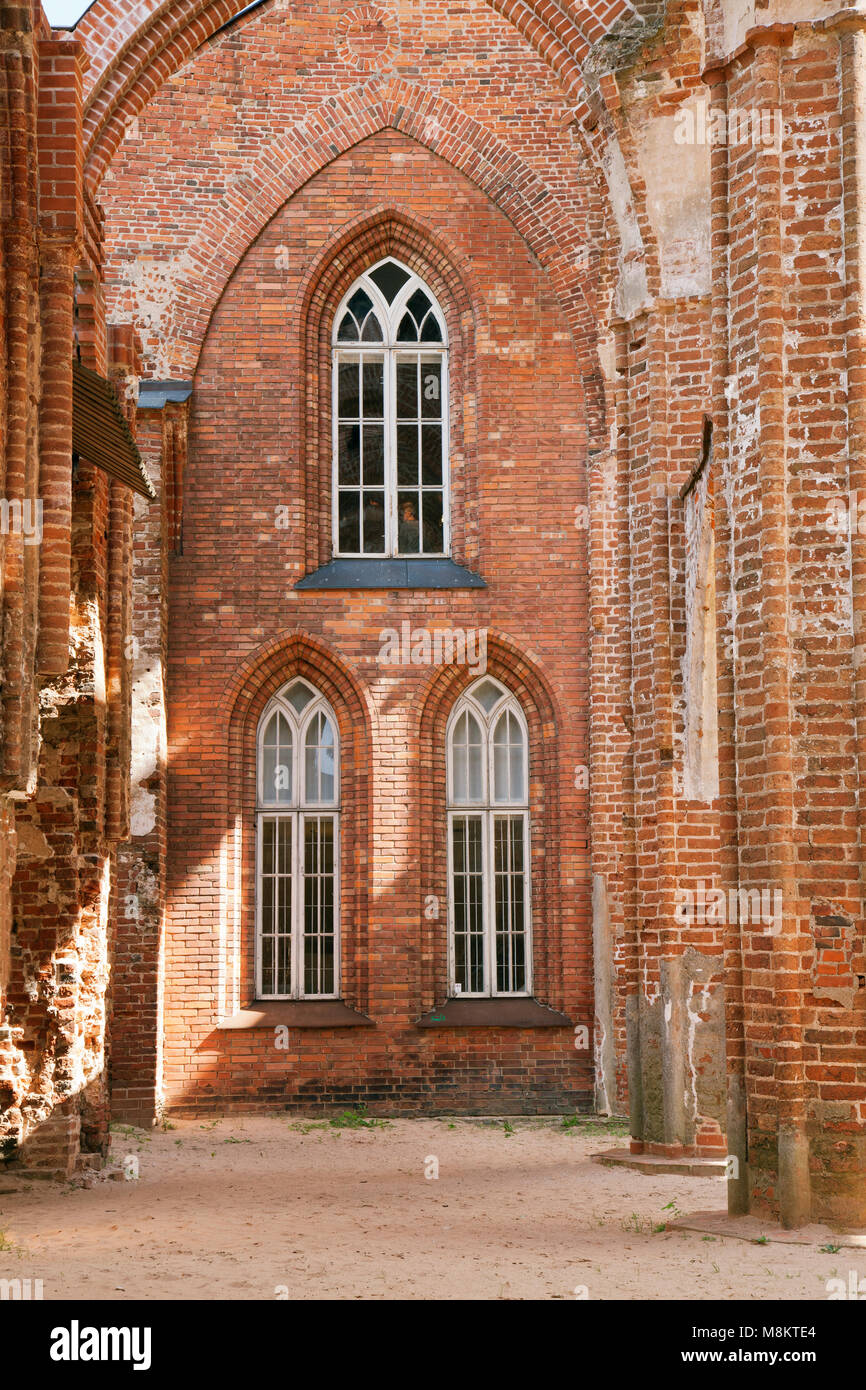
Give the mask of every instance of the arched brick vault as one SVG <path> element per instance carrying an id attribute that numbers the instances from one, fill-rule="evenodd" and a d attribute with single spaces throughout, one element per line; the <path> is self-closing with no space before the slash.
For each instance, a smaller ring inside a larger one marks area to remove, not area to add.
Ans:
<path id="1" fill-rule="evenodd" d="M 210 318 L 236 266 L 273 217 L 310 178 L 362 140 L 390 127 L 413 139 L 465 175 L 505 214 L 548 274 L 572 334 L 583 375 L 587 426 L 591 443 L 603 440 L 604 404 L 597 371 L 595 314 L 591 305 L 592 271 L 575 263 L 586 244 L 584 231 L 534 172 L 495 137 L 450 102 L 404 79 L 374 80 L 321 104 L 305 121 L 267 147 L 202 221 L 197 237 L 186 250 L 184 272 L 177 274 L 162 339 L 172 350 L 171 376 L 192 376 Z"/>
<path id="2" fill-rule="evenodd" d="M 352 1002 L 366 1010 L 369 962 L 368 935 L 368 872 L 372 810 L 371 751 L 373 744 L 374 708 L 364 687 L 327 645 L 299 628 L 280 633 L 245 659 L 228 684 L 217 707 L 215 728 L 221 740 L 213 752 L 228 774 L 219 791 L 219 823 L 229 852 L 225 859 L 227 878 L 221 894 L 222 912 L 235 911 L 235 924 L 221 923 L 229 986 L 236 991 L 235 1003 L 252 988 L 249 928 L 254 905 L 249 885 L 254 881 L 254 832 L 256 796 L 256 736 L 259 718 L 271 696 L 293 677 L 302 676 L 324 694 L 334 710 L 340 737 L 341 807 L 346 814 L 340 850 L 344 884 L 352 883 L 351 900 L 345 903 L 347 928 L 344 934 L 344 950 L 351 958 Z M 232 980 L 232 969 L 239 968 L 239 975 Z"/>
<path id="3" fill-rule="evenodd" d="M 246 7 L 248 0 L 142 0 L 128 7 L 115 0 L 97 0 L 80 20 L 75 33 L 87 44 L 90 60 L 85 128 L 87 175 L 92 190 L 99 184 L 128 125 L 160 87 L 203 44 Z M 636 12 L 629 0 L 594 0 L 578 5 L 555 0 L 488 0 L 489 4 L 520 32 L 556 74 L 564 89 L 580 103 L 584 98 L 580 67 L 594 45 L 623 16 Z"/>

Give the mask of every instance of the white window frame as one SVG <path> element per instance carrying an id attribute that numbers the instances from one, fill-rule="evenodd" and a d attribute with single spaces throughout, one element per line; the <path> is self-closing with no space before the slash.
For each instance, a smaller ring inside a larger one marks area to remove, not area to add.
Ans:
<path id="1" fill-rule="evenodd" d="M 395 258 L 388 256 L 379 261 L 354 282 L 341 301 L 334 318 L 332 338 L 332 554 L 336 558 L 391 559 L 430 559 L 451 556 L 450 423 L 450 404 L 447 327 L 440 307 L 429 286 Z M 339 550 L 339 362 L 360 358 L 384 360 L 384 449 L 385 549 L 381 552 Z M 398 510 L 398 491 L 414 489 L 399 487 L 397 479 L 396 373 L 398 360 L 416 360 L 434 356 L 440 363 L 442 463 L 443 549 L 439 552 L 400 552 L 398 548 L 399 525 Z M 342 318 L 349 301 L 358 289 L 363 289 L 371 298 L 382 328 L 383 340 L 376 343 L 338 343 L 337 338 Z M 429 298 L 442 338 L 441 343 L 423 344 L 397 343 L 397 333 L 407 302 L 418 288 Z M 410 276 L 390 305 L 369 275 L 387 261 L 394 261 Z"/>
<path id="2" fill-rule="evenodd" d="M 485 675 L 467 689 L 454 706 L 446 727 L 448 917 L 448 993 L 458 998 L 531 997 L 533 988 L 533 961 L 531 851 L 531 833 L 529 803 L 529 732 L 525 717 L 519 703 L 502 684 L 491 677 Z M 525 984 L 522 990 L 498 990 L 496 984 L 495 864 L 494 838 L 496 818 L 522 818 L 523 830 L 524 934 Z M 455 903 L 453 841 L 454 820 L 479 816 L 482 826 L 482 872 L 483 988 L 478 992 L 458 988 L 456 977 Z M 493 734 L 500 717 L 506 710 L 516 717 L 523 736 L 523 782 L 519 799 L 493 801 L 494 769 Z M 453 735 L 458 721 L 467 708 L 478 721 L 482 737 L 482 785 L 480 798 L 457 801 L 454 794 Z M 500 689 L 500 697 L 488 714 L 473 693 L 488 681 Z"/>
<path id="3" fill-rule="evenodd" d="M 256 745 L 256 847 L 255 976 L 256 998 L 262 1000 L 339 999 L 341 995 L 340 832 L 341 809 L 340 794 L 340 745 L 338 725 L 331 707 L 323 695 L 303 677 L 288 682 L 268 703 L 259 720 Z M 331 993 L 306 993 L 304 989 L 304 845 L 307 820 L 331 819 L 333 826 L 334 888 L 334 989 Z M 263 951 L 262 912 L 263 826 L 267 820 L 290 820 L 292 824 L 292 854 L 291 858 L 292 896 L 290 991 L 282 994 L 263 992 Z M 311 802 L 305 797 L 305 740 L 309 725 L 320 712 L 330 721 L 334 739 L 334 796 L 331 801 Z M 286 717 L 292 732 L 291 798 L 285 801 L 269 800 L 264 793 L 264 734 L 276 710 Z M 288 693 L 299 684 L 306 687 L 312 698 L 299 714 L 287 699 Z"/>

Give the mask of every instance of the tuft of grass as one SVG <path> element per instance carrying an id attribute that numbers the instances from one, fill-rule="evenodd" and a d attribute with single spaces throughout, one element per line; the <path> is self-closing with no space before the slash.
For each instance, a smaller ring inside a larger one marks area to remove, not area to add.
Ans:
<path id="1" fill-rule="evenodd" d="M 315 1122 L 296 1121 L 289 1124 L 288 1128 L 293 1131 L 305 1135 L 315 1130 L 325 1130 L 329 1127 L 327 1121 Z"/>
<path id="2" fill-rule="evenodd" d="M 753 1243 L 757 1245 L 765 1245 L 769 1243 L 768 1236 L 764 1236 L 754 1239 Z"/>
<path id="3" fill-rule="evenodd" d="M 353 1110 L 346 1110 L 329 1120 L 328 1124 L 331 1128 L 339 1130 L 346 1129 L 384 1129 L 392 1127 L 391 1121 L 384 1119 L 377 1119 L 366 1115 L 366 1103 L 361 1103 Z"/>
<path id="4" fill-rule="evenodd" d="M 841 1247 L 839 1245 L 831 1243 L 820 1247 L 820 1251 L 824 1253 L 837 1253 Z"/>
<path id="5" fill-rule="evenodd" d="M 117 1123 L 113 1123 L 108 1126 L 111 1133 L 116 1133 L 129 1140 L 134 1140 L 140 1144 L 146 1142 L 151 1142 L 151 1135 L 145 1131 L 132 1126 Z"/>
<path id="6" fill-rule="evenodd" d="M 508 1119 L 503 1119 L 503 1129 L 506 1137 L 512 1136 L 515 1132 L 514 1127 Z"/>
<path id="7" fill-rule="evenodd" d="M 621 1226 L 624 1231 L 630 1234 L 643 1234 L 656 1229 L 652 1227 L 651 1223 L 648 1219 L 641 1216 L 637 1212 L 632 1212 L 629 1218 L 621 1222 Z"/>
<path id="8" fill-rule="evenodd" d="M 24 1248 L 16 1245 L 13 1241 L 9 1240 L 4 1232 L 0 1229 L 0 1253 L 15 1254 L 20 1260 L 24 1253 Z"/>
<path id="9" fill-rule="evenodd" d="M 563 1131 L 568 1132 L 577 1129 L 591 1137 L 598 1135 L 621 1137 L 629 1136 L 630 1126 L 628 1119 L 613 1117 L 606 1119 L 580 1113 L 562 1116 L 560 1127 Z"/>

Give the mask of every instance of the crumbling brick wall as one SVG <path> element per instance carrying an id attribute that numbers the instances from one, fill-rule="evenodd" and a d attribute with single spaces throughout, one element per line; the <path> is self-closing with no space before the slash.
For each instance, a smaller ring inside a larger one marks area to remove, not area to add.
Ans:
<path id="1" fill-rule="evenodd" d="M 82 460 L 72 469 L 72 353 L 102 372 L 131 365 L 109 345 L 101 308 L 99 219 L 84 190 L 82 123 L 84 48 L 73 37 L 51 34 L 39 6 L 3 10 L 3 105 L 10 167 L 5 171 L 2 251 L 5 438 L 3 556 L 4 575 L 2 859 L 0 863 L 0 1152 L 6 1162 L 65 1176 L 76 1167 L 82 1150 L 99 1156 L 107 1145 L 106 1004 L 115 877 L 113 844 L 127 832 L 125 814 L 129 767 L 129 680 L 122 653 L 129 620 L 130 559 L 129 490 Z M 13 502 L 34 506 L 38 528 L 10 526 Z"/>
<path id="2" fill-rule="evenodd" d="M 36 497 L 36 454 L 59 521 L 40 583 L 36 558 L 5 538 L 4 785 L 18 810 L 20 894 L 37 893 L 36 865 L 54 864 L 55 896 L 25 928 L 29 975 L 0 927 L 0 981 L 32 1015 L 33 1037 L 0 1035 L 3 1097 L 25 1097 L 71 995 L 75 1025 L 62 1037 L 83 1081 L 86 1037 L 99 1038 L 103 921 L 117 953 L 115 1083 L 122 1113 L 148 1118 L 166 1080 L 172 1103 L 239 1105 L 388 1097 L 395 1056 L 405 1060 L 404 1103 L 472 1103 L 485 1076 L 516 1106 L 586 1102 L 631 1114 L 635 1145 L 731 1155 L 730 1209 L 863 1221 L 866 833 L 866 669 L 857 656 L 866 592 L 866 367 L 863 321 L 863 19 L 822 0 L 790 19 L 734 3 L 551 6 L 366 7 L 334 11 L 298 0 L 261 6 L 231 23 L 243 0 L 137 6 L 135 25 L 119 24 L 115 0 L 96 0 L 79 25 L 77 45 L 13 16 L 3 78 L 24 139 L 4 248 L 9 294 L 7 492 Z M 542 920 L 546 988 L 580 1022 L 594 1013 L 594 1077 L 564 1037 L 420 1041 L 408 1022 L 437 984 L 437 938 L 420 925 L 412 863 L 435 867 L 434 692 L 404 675 L 386 690 L 365 678 L 384 613 L 421 615 L 418 598 L 300 596 L 289 584 L 327 554 L 326 341 L 303 326 L 365 258 L 395 244 L 440 278 L 460 352 L 458 553 L 496 577 L 485 597 L 450 594 L 432 607 L 450 622 L 491 625 L 501 662 L 536 713 L 547 879 Z M 366 1036 L 300 1038 L 295 1073 L 254 1039 L 216 1027 L 249 987 L 249 741 L 258 700 L 299 663 L 328 682 L 352 736 L 360 802 L 354 959 L 358 999 L 387 1018 L 387 1048 Z M 142 337 L 146 375 L 194 381 L 190 407 L 142 423 L 167 503 L 138 536 L 133 667 L 117 660 L 128 596 L 106 612 L 107 719 L 87 706 L 88 648 L 67 677 L 71 570 L 85 633 L 125 555 L 128 520 L 115 496 L 106 559 L 98 530 L 73 542 L 65 421 L 74 265 L 84 290 L 80 339 L 107 369 L 105 318 Z M 124 729 L 133 676 L 140 741 L 119 897 L 109 847 L 125 825 Z M 45 994 L 62 904 L 91 982 Z M 50 156 L 36 162 L 38 70 L 74 114 Z M 63 802 L 46 715 L 69 725 L 69 763 L 91 761 L 73 805 Z M 7 802 L 0 862 L 0 908 L 8 902 L 16 845 Z M 257 539 L 278 503 L 292 519 L 278 557 Z M 702 451 L 704 415 L 713 419 L 713 456 L 686 496 Z M 82 846 L 81 863 L 45 853 L 60 834 Z M 40 191 L 61 204 L 37 246 Z M 718 789 L 708 743 L 716 680 Z M 103 275 L 97 195 L 105 209 L 108 255 Z M 433 777 L 412 781 L 428 752 Z"/>

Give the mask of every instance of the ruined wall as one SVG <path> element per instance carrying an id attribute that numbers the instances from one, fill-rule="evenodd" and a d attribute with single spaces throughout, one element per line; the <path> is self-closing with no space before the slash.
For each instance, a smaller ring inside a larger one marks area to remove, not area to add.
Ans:
<path id="1" fill-rule="evenodd" d="M 5 1162 L 66 1177 L 78 1164 L 81 1150 L 99 1156 L 107 1144 L 106 1010 L 113 892 L 113 842 L 126 832 L 129 686 L 123 647 L 130 614 L 130 492 L 82 460 L 72 469 L 72 354 L 101 371 L 133 366 L 128 334 L 109 347 L 101 312 L 99 219 L 83 188 L 82 103 L 86 55 L 79 41 L 50 33 L 40 10 L 3 8 L 6 156 L 11 177 L 4 179 L 3 233 L 5 486 L 4 511 L 3 744 L 4 796 L 0 910 L 0 1151 Z M 15 513 L 16 501 L 33 509 Z"/>
<path id="2" fill-rule="evenodd" d="M 741 113 L 766 112 L 777 137 L 758 142 L 730 141 L 714 150 L 714 411 L 727 428 L 720 438 L 721 485 L 716 494 L 721 766 L 726 884 L 770 891 L 782 907 L 772 929 L 750 922 L 727 941 L 729 1118 L 732 1151 L 742 1163 L 734 1207 L 778 1210 L 788 1225 L 815 1214 L 842 1222 L 864 1220 L 864 1018 L 862 703 L 857 649 L 863 599 L 857 513 L 862 459 L 862 221 L 863 57 L 861 20 L 836 20 L 754 31 L 732 60 L 715 62 L 709 74 L 714 105 L 730 125 Z"/>
<path id="3" fill-rule="evenodd" d="M 172 508 L 174 476 L 181 477 L 186 438 L 186 408 L 169 406 L 162 414 L 138 412 L 137 442 L 161 501 L 154 505 L 136 497 L 132 623 L 128 643 L 131 684 L 132 760 L 131 764 L 129 838 L 118 850 L 119 881 L 112 986 L 111 1108 L 116 1120 L 148 1126 L 160 1109 L 164 1026 L 162 1008 L 164 955 L 163 946 L 166 881 L 166 782 L 167 758 L 166 693 L 168 567 L 170 551 L 176 547 Z"/>
<path id="4" fill-rule="evenodd" d="M 297 595 L 289 581 L 325 556 L 330 536 L 300 404 L 321 368 L 301 354 L 300 314 L 329 244 L 336 284 L 399 227 L 419 265 L 435 243 L 444 290 L 462 284 L 453 331 L 483 362 L 478 389 L 464 387 L 461 425 L 468 487 L 457 534 L 463 558 L 481 567 L 499 554 L 503 588 L 435 603 L 436 615 L 500 630 L 499 659 L 535 711 L 541 821 L 557 802 L 544 870 L 562 899 L 544 946 L 546 988 L 579 1022 L 595 1007 L 595 1103 L 631 1115 L 635 1146 L 733 1156 L 730 1209 L 863 1221 L 865 685 L 859 654 L 866 599 L 863 268 L 864 42 L 860 16 L 823 1 L 581 7 L 266 5 L 226 28 L 236 0 L 184 6 L 141 0 L 134 25 L 97 0 L 78 27 L 92 64 L 75 77 L 68 43 L 49 39 L 42 62 L 59 64 L 72 108 L 83 93 L 82 139 L 64 153 L 107 209 L 109 318 L 143 338 L 146 376 L 195 379 L 190 418 L 146 417 L 149 465 L 168 496 L 162 519 L 148 518 L 138 549 L 134 672 L 117 665 L 118 621 L 106 629 L 109 713 L 80 711 L 109 807 L 102 841 L 82 819 L 75 832 L 102 864 L 123 817 L 123 706 L 134 676 L 137 737 L 132 828 L 115 915 L 118 1113 L 145 1118 L 157 1107 L 166 1066 L 173 1103 L 282 1101 L 298 1079 L 313 1099 L 357 1099 L 403 1055 L 415 1095 L 455 1066 L 461 1105 L 492 1075 L 510 1097 L 529 1073 L 541 1097 L 586 1098 L 589 1071 L 558 1036 L 445 1045 L 434 1069 L 404 1027 L 418 1001 L 437 1000 L 437 938 L 420 938 L 411 863 L 435 875 L 436 779 L 406 772 L 437 726 L 408 677 L 387 691 L 365 677 L 374 637 L 403 607 Z M 296 1074 L 248 1035 L 214 1028 L 249 988 L 248 740 L 259 698 L 300 668 L 328 685 L 342 716 L 363 834 L 356 846 L 357 924 L 351 952 L 358 1001 L 383 1010 L 396 1053 L 355 1034 L 299 1042 Z M 66 678 L 72 497 L 63 476 L 72 264 L 94 305 L 81 339 L 105 358 L 100 266 L 52 225 L 37 282 L 36 191 L 25 160 L 16 165 L 22 195 L 4 215 L 8 312 L 28 327 L 8 337 L 9 481 L 35 497 L 35 436 L 59 523 L 40 599 L 43 676 Z M 3 767 L 19 800 L 36 790 L 36 703 L 26 679 L 35 647 L 34 555 L 7 543 Z M 32 142 L 36 94 L 33 41 L 16 10 L 4 78 Z M 290 543 L 274 569 L 261 564 L 266 509 L 230 490 L 233 466 L 290 511 Z M 0 1036 L 7 1098 L 24 1096 L 50 1037 L 34 1012 L 29 1061 L 19 1033 Z M 33 820 L 38 798 L 22 817 L 22 885 L 57 829 Z M 165 566 L 171 551 L 172 728 L 166 748 Z M 78 608 L 101 562 L 98 531 L 90 531 L 91 560 L 75 559 Z M 76 185 L 74 227 L 98 242 L 98 213 Z M 0 900 L 11 891 L 13 807 L 5 805 Z M 99 984 L 69 1037 L 76 1057 L 99 1010 Z M 47 325 L 51 393 L 28 390 Z M 91 867 L 68 897 L 97 920 Z M 400 978 L 387 998 L 375 994 L 382 949 Z M 0 930 L 0 982 L 16 974 L 11 932 Z M 29 948 L 44 961 L 53 939 L 36 920 Z M 517 487 L 489 485 L 505 449 Z M 569 606 L 569 621 L 549 628 L 550 593 Z M 237 568 L 229 536 L 257 537 Z M 184 1032 L 191 1017 L 207 1049 L 194 1054 Z M 102 956 L 85 950 L 81 955 L 96 980 Z M 504 401 L 502 428 L 484 411 Z"/>
<path id="5" fill-rule="evenodd" d="M 597 86 L 599 137 L 619 150 L 619 165 L 609 157 L 609 185 L 620 238 L 608 252 L 609 286 L 600 344 L 612 444 L 598 453 L 590 521 L 593 558 L 593 647 L 592 792 L 598 1099 L 605 1109 L 631 1112 L 633 1146 L 665 1154 L 724 1152 L 724 1023 L 722 1011 L 723 928 L 700 910 L 698 894 L 718 887 L 719 843 L 717 788 L 711 756 L 700 761 L 706 775 L 694 776 L 695 731 L 714 696 L 711 664 L 694 665 L 696 595 L 706 602 L 707 535 L 712 533 L 711 466 L 687 498 L 681 495 L 701 462 L 705 415 L 711 404 L 709 149 L 687 121 L 701 90 L 702 18 L 697 6 L 669 7 L 663 26 L 614 73 L 602 73 Z M 702 497 L 699 527 L 704 547 L 693 542 L 695 495 Z"/>

